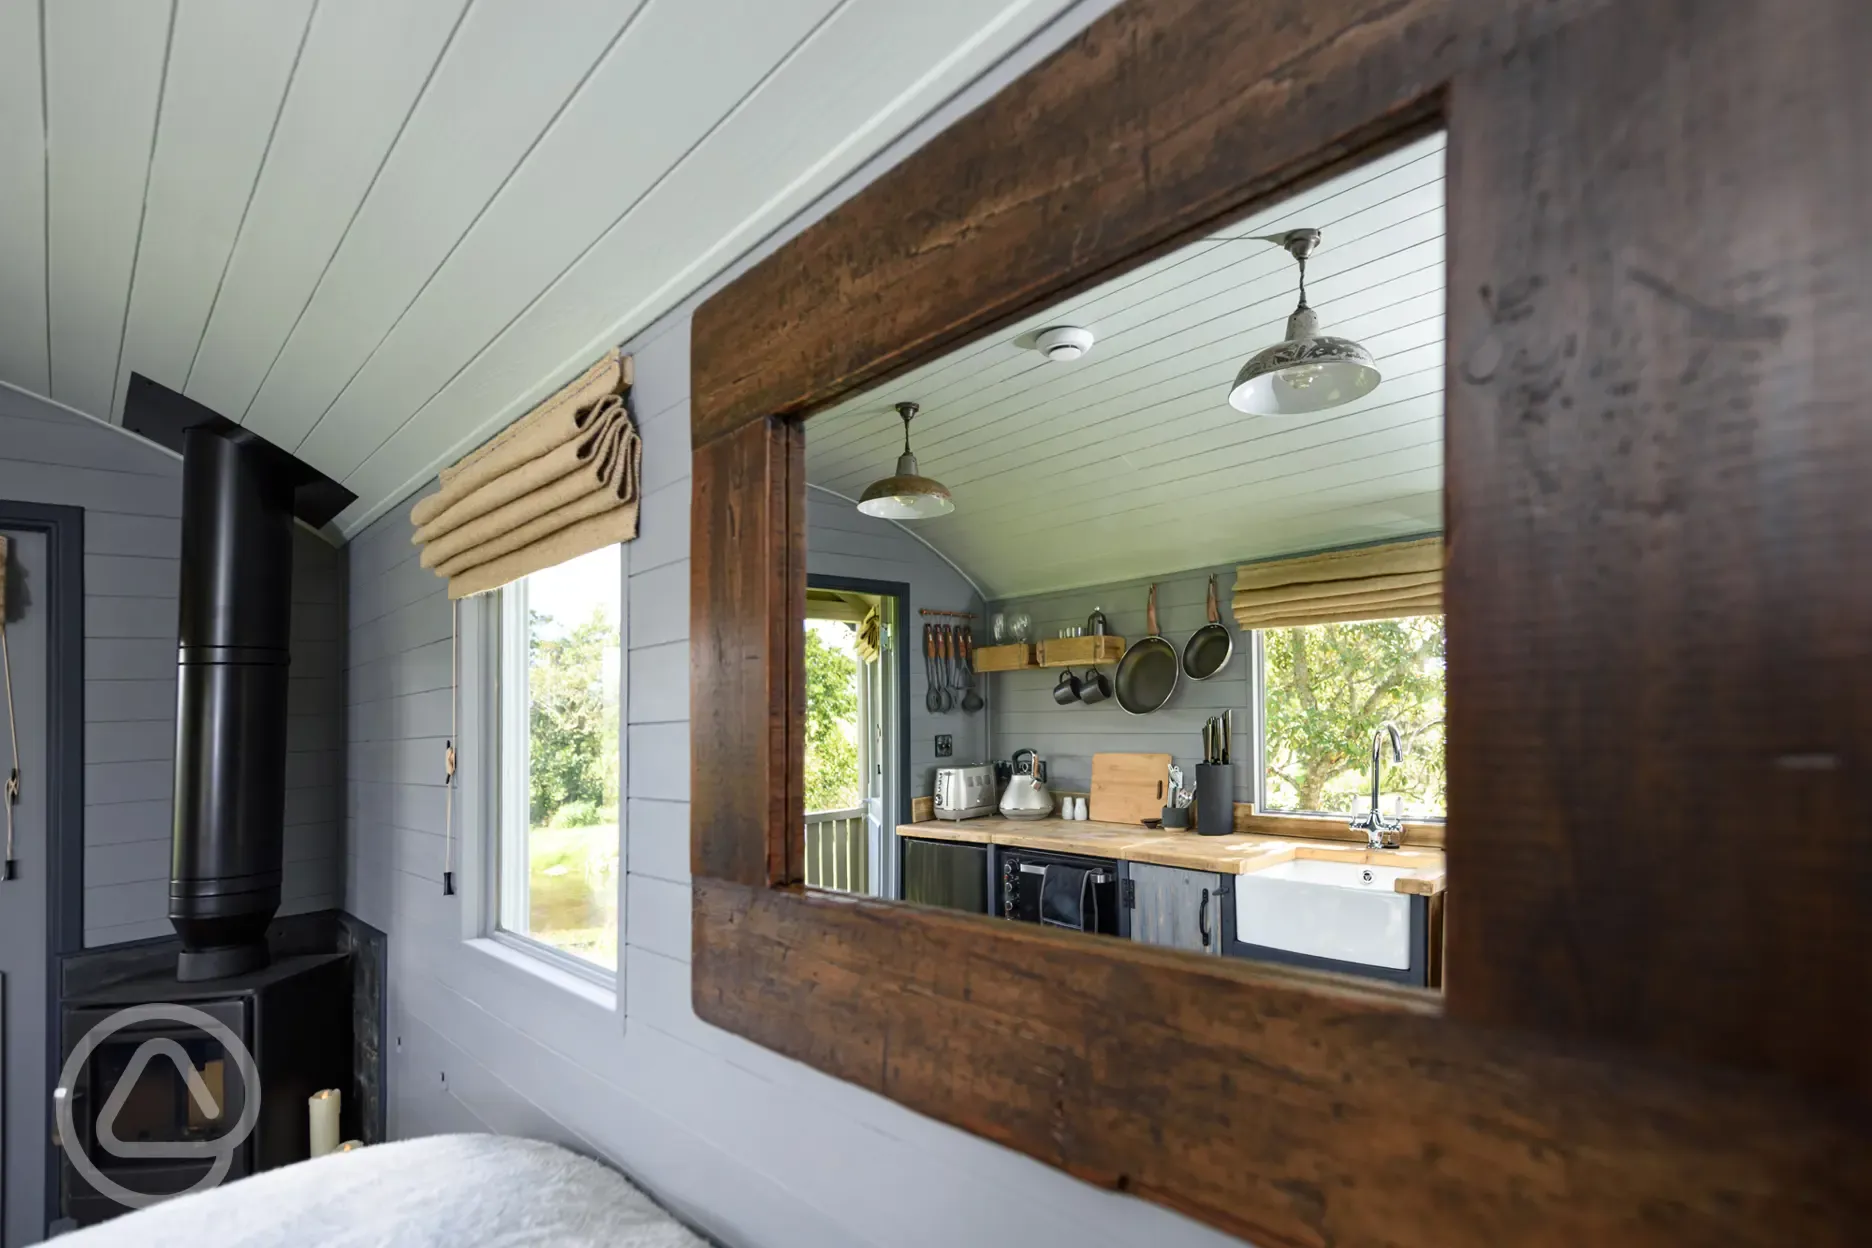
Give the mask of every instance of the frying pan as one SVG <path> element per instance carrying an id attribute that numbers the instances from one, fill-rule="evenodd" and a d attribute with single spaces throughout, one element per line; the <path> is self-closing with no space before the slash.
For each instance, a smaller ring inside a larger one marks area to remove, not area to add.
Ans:
<path id="1" fill-rule="evenodd" d="M 1131 644 L 1124 653 L 1116 670 L 1114 681 L 1116 700 L 1127 713 L 1141 715 L 1157 711 L 1169 700 L 1178 683 L 1180 667 L 1177 651 L 1159 632 L 1156 604 L 1156 584 L 1149 591 L 1147 620 L 1149 635 Z"/>
<path id="2" fill-rule="evenodd" d="M 1220 620 L 1215 575 L 1210 575 L 1207 593 L 1208 623 L 1197 630 L 1187 641 L 1182 654 L 1182 673 L 1192 679 L 1199 681 L 1208 679 L 1222 670 L 1232 657 L 1233 635 Z"/>

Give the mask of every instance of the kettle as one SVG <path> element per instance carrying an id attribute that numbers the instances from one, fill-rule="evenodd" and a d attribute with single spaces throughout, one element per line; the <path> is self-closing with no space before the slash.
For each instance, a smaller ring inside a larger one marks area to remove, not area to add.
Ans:
<path id="1" fill-rule="evenodd" d="M 1044 781 L 1044 765 L 1032 748 L 1023 748 L 1012 755 L 1013 773 L 1000 799 L 999 810 L 1005 818 L 1021 820 L 1036 820 L 1052 817 L 1054 809 L 1053 797 Z M 1028 760 L 1023 768 L 1023 754 Z"/>

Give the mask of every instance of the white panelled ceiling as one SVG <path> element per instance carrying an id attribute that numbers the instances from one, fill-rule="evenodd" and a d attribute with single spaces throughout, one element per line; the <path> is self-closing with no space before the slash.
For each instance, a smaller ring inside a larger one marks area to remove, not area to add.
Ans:
<path id="1" fill-rule="evenodd" d="M 1444 139 L 1440 134 L 1414 142 L 809 419 L 806 436 L 808 481 L 853 499 L 892 471 L 902 443 L 896 401 L 919 402 L 911 439 L 923 473 L 950 487 L 957 510 L 937 519 L 905 523 L 996 597 L 1036 593 L 1441 530 L 1444 324 Z M 1361 341 L 1374 354 L 1383 382 L 1364 400 L 1308 416 L 1243 416 L 1225 401 L 1236 371 L 1249 355 L 1281 339 L 1296 298 L 1296 264 L 1281 247 L 1243 237 L 1301 227 L 1320 228 L 1324 244 L 1308 265 L 1308 296 L 1328 333 Z M 1098 336 L 1090 354 L 1072 363 L 1051 363 L 1030 346 L 1035 331 L 1062 324 L 1088 328 Z"/>
<path id="2" fill-rule="evenodd" d="M 0 0 L 0 379 L 98 417 L 117 421 L 132 370 L 182 391 L 304 457 L 360 495 L 338 523 L 349 534 L 697 287 L 1065 8 L 1068 0 L 366 0 Z"/>

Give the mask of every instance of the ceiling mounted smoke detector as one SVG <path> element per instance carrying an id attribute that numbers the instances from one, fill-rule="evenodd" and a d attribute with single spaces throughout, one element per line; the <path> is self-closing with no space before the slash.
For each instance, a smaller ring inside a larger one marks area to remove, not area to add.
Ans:
<path id="1" fill-rule="evenodd" d="M 1054 362 L 1065 362 L 1079 359 L 1089 351 L 1095 340 L 1094 334 L 1087 329 L 1067 326 L 1047 329 L 1038 334 L 1035 341 L 1036 348 Z"/>

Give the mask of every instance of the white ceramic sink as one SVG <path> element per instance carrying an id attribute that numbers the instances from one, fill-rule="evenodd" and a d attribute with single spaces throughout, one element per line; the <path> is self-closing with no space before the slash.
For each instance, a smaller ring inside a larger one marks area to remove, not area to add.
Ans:
<path id="1" fill-rule="evenodd" d="M 1295 859 L 1237 877 L 1235 891 L 1237 939 L 1246 944 L 1402 971 L 1410 966 L 1410 896 L 1393 890 L 1396 880 L 1411 873 L 1409 869 L 1316 859 Z"/>

